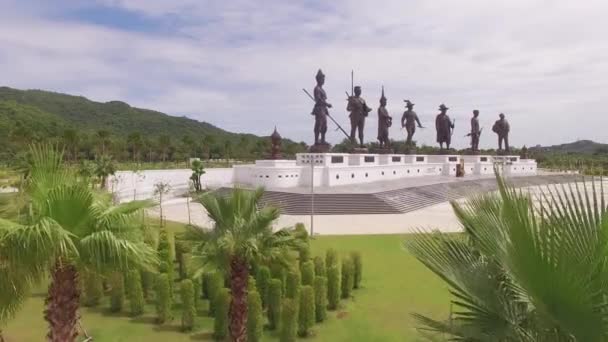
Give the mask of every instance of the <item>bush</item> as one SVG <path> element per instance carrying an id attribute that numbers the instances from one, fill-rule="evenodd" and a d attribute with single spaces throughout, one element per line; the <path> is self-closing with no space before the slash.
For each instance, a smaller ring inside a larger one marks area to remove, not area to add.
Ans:
<path id="1" fill-rule="evenodd" d="M 194 294 L 194 307 L 196 312 L 198 313 L 200 309 L 201 305 L 201 300 L 202 294 L 201 296 L 202 290 L 201 279 L 202 278 L 198 277 L 192 279 L 193 288 Z"/>
<path id="2" fill-rule="evenodd" d="M 191 254 L 187 253 L 180 253 L 179 264 L 180 279 L 185 279 L 189 277 L 191 273 L 191 267 L 192 269 L 191 262 L 192 258 Z"/>
<path id="3" fill-rule="evenodd" d="M 256 282 L 257 286 L 262 302 L 263 307 L 266 308 L 268 300 L 268 289 L 271 278 L 270 269 L 266 266 L 262 266 L 258 269 Z"/>
<path id="4" fill-rule="evenodd" d="M 326 268 L 329 268 L 333 266 L 338 266 L 338 255 L 336 250 L 332 248 L 331 248 L 326 251 L 326 257 L 325 262 Z"/>
<path id="5" fill-rule="evenodd" d="M 315 275 L 318 276 L 325 277 L 327 276 L 326 269 L 325 261 L 322 257 L 318 256 L 314 258 Z"/>
<path id="6" fill-rule="evenodd" d="M 169 281 L 168 275 L 165 273 L 161 273 L 157 275 L 156 288 L 156 303 L 157 323 L 162 324 L 172 319 L 171 312 L 172 302 L 172 298 L 170 294 Z"/>
<path id="7" fill-rule="evenodd" d="M 341 272 L 342 276 L 341 281 L 341 294 L 343 299 L 349 298 L 351 294 L 353 288 L 354 280 L 354 269 L 352 260 L 346 257 L 342 262 L 342 268 Z"/>
<path id="8" fill-rule="evenodd" d="M 202 281 L 202 297 L 203 299 L 207 299 L 211 298 L 209 296 L 208 286 L 211 281 L 212 275 L 214 273 L 210 272 L 204 272 L 201 279 Z"/>
<path id="9" fill-rule="evenodd" d="M 220 290 L 224 288 L 224 279 L 223 275 L 219 272 L 213 272 L 209 278 L 207 285 L 208 294 L 209 298 L 209 315 L 214 317 L 215 313 L 215 308 L 216 298 Z"/>
<path id="10" fill-rule="evenodd" d="M 315 279 L 314 287 L 315 299 L 315 314 L 316 322 L 321 322 L 325 320 L 327 316 L 327 311 L 326 313 L 327 307 L 327 278 L 318 276 Z"/>
<path id="11" fill-rule="evenodd" d="M 313 286 L 307 285 L 302 287 L 300 294 L 299 310 L 298 321 L 298 332 L 299 336 L 304 337 L 308 336 L 315 322 L 315 296 Z"/>
<path id="12" fill-rule="evenodd" d="M 142 287 L 144 298 L 147 300 L 151 298 L 155 284 L 154 283 L 155 274 L 151 272 L 147 271 L 142 271 L 141 273 Z"/>
<path id="13" fill-rule="evenodd" d="M 305 243 L 304 245 L 299 248 L 299 261 L 300 265 L 305 262 L 309 261 L 311 257 L 310 247 L 308 243 Z"/>
<path id="14" fill-rule="evenodd" d="M 340 272 L 338 267 L 334 265 L 328 268 L 327 272 L 328 280 L 327 278 L 328 286 L 327 292 L 328 304 L 328 310 L 337 310 L 340 299 Z"/>
<path id="15" fill-rule="evenodd" d="M 278 329 L 281 312 L 282 289 L 283 285 L 279 279 L 273 279 L 269 281 L 268 296 L 268 308 L 267 312 L 269 324 L 269 328 L 272 330 Z"/>
<path id="16" fill-rule="evenodd" d="M 128 272 L 127 281 L 127 286 L 129 295 L 130 313 L 133 316 L 141 316 L 144 312 L 145 303 L 140 272 L 139 270 L 132 270 Z"/>
<path id="17" fill-rule="evenodd" d="M 124 277 L 122 273 L 116 272 L 111 275 L 110 284 L 111 282 L 110 303 L 110 312 L 121 312 L 123 308 L 124 304 L 125 295 L 124 282 Z"/>
<path id="18" fill-rule="evenodd" d="M 84 297 L 83 302 L 84 306 L 92 307 L 98 305 L 103 296 L 104 292 L 103 288 L 103 284 L 101 276 L 96 273 L 91 271 L 88 271 L 83 274 L 84 291 L 83 292 Z"/>
<path id="19" fill-rule="evenodd" d="M 302 223 L 297 223 L 294 228 L 293 232 L 293 236 L 298 239 L 304 242 L 308 243 L 309 239 L 309 235 L 305 225 Z"/>
<path id="20" fill-rule="evenodd" d="M 285 297 L 297 300 L 298 299 L 301 281 L 299 272 L 295 270 L 293 270 L 288 272 L 287 276 L 287 280 L 285 293 Z"/>
<path id="21" fill-rule="evenodd" d="M 306 261 L 308 262 L 304 262 L 301 266 L 301 281 L 302 285 L 308 285 L 312 286 L 314 281 L 315 274 L 314 269 L 314 265 L 312 261 Z"/>
<path id="22" fill-rule="evenodd" d="M 193 330 L 194 325 L 194 319 L 196 315 L 195 303 L 194 296 L 194 287 L 192 282 L 190 279 L 186 279 L 181 282 L 181 290 L 182 312 L 182 317 L 181 322 L 182 330 L 187 331 Z"/>
<path id="23" fill-rule="evenodd" d="M 280 342 L 291 342 L 296 341 L 297 329 L 297 307 L 296 303 L 294 299 L 284 299 L 282 304 L 281 317 Z"/>
<path id="24" fill-rule="evenodd" d="M 285 291 L 287 274 L 287 270 L 282 264 L 278 263 L 274 263 L 270 265 L 271 278 L 275 278 L 281 281 L 283 287 L 282 289 L 283 293 Z"/>
<path id="25" fill-rule="evenodd" d="M 229 289 L 221 287 L 215 295 L 214 302 L 215 312 L 214 327 L 214 331 L 213 335 L 215 339 L 221 340 L 225 339 L 228 335 L 229 325 L 229 320 L 228 313 L 229 315 L 230 298 Z"/>
<path id="26" fill-rule="evenodd" d="M 170 295 L 173 296 L 173 288 L 175 279 L 174 260 L 174 253 L 169 242 L 167 230 L 161 228 L 159 235 L 158 254 L 160 263 L 159 264 L 159 272 L 167 274 L 169 282 Z"/>
<path id="27" fill-rule="evenodd" d="M 354 252 L 351 254 L 351 258 L 353 263 L 353 288 L 356 289 L 360 288 L 360 286 L 362 278 L 362 258 L 360 252 Z"/>
<path id="28" fill-rule="evenodd" d="M 247 327 L 247 342 L 258 342 L 262 340 L 263 328 L 264 320 L 263 322 L 262 301 L 260 295 L 257 291 L 249 291 L 247 301 L 248 308 Z"/>
<path id="29" fill-rule="evenodd" d="M 254 277 L 250 275 L 248 278 L 247 287 L 247 291 L 256 291 L 257 293 L 258 289 L 257 291 L 256 281 Z"/>

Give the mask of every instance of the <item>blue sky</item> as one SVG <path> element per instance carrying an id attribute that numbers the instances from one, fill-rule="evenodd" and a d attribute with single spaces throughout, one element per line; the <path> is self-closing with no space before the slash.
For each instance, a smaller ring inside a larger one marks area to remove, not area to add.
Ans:
<path id="1" fill-rule="evenodd" d="M 472 109 L 480 109 L 484 134 L 481 145 L 493 146 L 496 139 L 488 130 L 500 112 L 504 112 L 512 125 L 511 142 L 516 145 L 555 144 L 584 138 L 607 142 L 608 117 L 602 103 L 608 84 L 608 24 L 604 17 L 608 10 L 606 1 L 524 0 L 503 1 L 453 0 L 328 1 L 240 0 L 56 0 L 52 1 L 0 0 L 0 72 L 3 85 L 25 89 L 37 88 L 82 95 L 97 101 L 121 100 L 136 106 L 206 121 L 231 131 L 269 134 L 276 124 L 282 135 L 310 142 L 312 129 L 311 104 L 300 88 L 313 89 L 316 70 L 321 67 L 327 75 L 326 91 L 334 107 L 331 115 L 348 127 L 344 90 L 350 90 L 350 70 L 355 69 L 355 82 L 363 87 L 363 95 L 375 109 L 381 86 L 385 85 L 389 111 L 398 121 L 404 109 L 402 100 L 407 98 L 416 103 L 416 111 L 428 129 L 417 131 L 417 141 L 434 145 L 433 121 L 440 103 L 446 103 L 456 121 L 455 143 L 459 148 L 468 145 L 465 136 Z M 374 111 L 366 126 L 367 140 L 376 139 L 376 116 Z M 391 130 L 392 138 L 404 138 L 397 124 Z M 340 132 L 330 131 L 330 141 L 341 141 Z"/>

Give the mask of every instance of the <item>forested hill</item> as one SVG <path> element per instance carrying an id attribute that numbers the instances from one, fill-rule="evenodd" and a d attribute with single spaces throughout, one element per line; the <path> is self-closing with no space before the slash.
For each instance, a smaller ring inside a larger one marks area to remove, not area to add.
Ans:
<path id="1" fill-rule="evenodd" d="M 154 160 L 183 158 L 195 155 L 199 156 L 253 158 L 263 155 L 269 148 L 268 138 L 247 134 L 239 134 L 228 132 L 205 122 L 200 122 L 189 118 L 172 116 L 156 111 L 132 107 L 124 102 L 114 101 L 103 103 L 92 101 L 84 97 L 39 90 L 20 90 L 0 86 L 0 159 L 8 159 L 21 152 L 28 143 L 38 141 L 52 141 L 63 144 L 77 157 L 91 158 L 101 148 L 112 154 L 118 159 L 133 159 L 137 157 Z M 299 151 L 304 147 L 289 141 L 284 141 L 285 153 L 290 154 Z"/>
<path id="2" fill-rule="evenodd" d="M 585 154 L 604 154 L 608 153 L 608 144 L 604 144 L 595 142 L 590 140 L 579 140 L 574 142 L 564 144 L 548 146 L 537 146 L 530 149 L 532 151 L 538 151 L 546 153 Z"/>

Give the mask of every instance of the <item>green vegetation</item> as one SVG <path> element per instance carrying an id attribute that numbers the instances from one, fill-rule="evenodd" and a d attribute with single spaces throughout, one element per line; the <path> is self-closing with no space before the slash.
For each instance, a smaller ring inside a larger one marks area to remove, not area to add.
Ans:
<path id="1" fill-rule="evenodd" d="M 247 299 L 248 307 L 247 332 L 247 342 L 257 342 L 262 341 L 264 321 L 262 305 L 262 301 L 258 292 L 249 290 L 248 295 L 248 301 Z"/>
<path id="2" fill-rule="evenodd" d="M 315 276 L 314 267 L 314 265 L 312 261 L 307 261 L 303 263 L 302 263 L 300 267 L 301 269 L 301 281 L 302 285 L 313 285 Z"/>
<path id="3" fill-rule="evenodd" d="M 326 277 L 327 273 L 326 274 L 326 269 L 325 260 L 320 256 L 316 256 L 314 259 L 314 272 L 316 276 Z"/>
<path id="4" fill-rule="evenodd" d="M 93 307 L 98 306 L 104 294 L 103 289 L 102 278 L 96 273 L 91 271 L 83 272 L 83 298 L 82 302 L 84 306 Z"/>
<path id="5" fill-rule="evenodd" d="M 181 324 L 182 330 L 187 331 L 191 331 L 194 326 L 194 321 L 196 314 L 193 283 L 190 279 L 186 279 L 181 281 L 181 301 L 182 307 Z"/>
<path id="6" fill-rule="evenodd" d="M 341 295 L 343 299 L 350 298 L 352 290 L 354 286 L 354 269 L 352 260 L 349 258 L 345 258 L 342 260 L 341 277 L 342 275 L 341 282 Z"/>
<path id="7" fill-rule="evenodd" d="M 328 278 L 328 310 L 337 310 L 340 301 L 341 295 L 341 290 L 340 271 L 337 265 L 333 265 L 328 268 L 327 272 Z"/>
<path id="8" fill-rule="evenodd" d="M 285 297 L 293 299 L 298 299 L 301 283 L 300 272 L 296 270 L 292 270 L 287 273 L 287 279 L 286 286 Z"/>
<path id="9" fill-rule="evenodd" d="M 230 336 L 232 340 L 239 341 L 246 339 L 247 301 L 247 288 L 249 276 L 249 271 L 253 265 L 262 261 L 273 263 L 283 263 L 289 252 L 294 250 L 298 247 L 298 243 L 288 230 L 282 229 L 274 232 L 272 228 L 274 223 L 280 216 L 278 208 L 268 207 L 258 208 L 263 192 L 263 188 L 252 192 L 235 189 L 228 198 L 217 194 L 206 194 L 200 197 L 200 201 L 214 225 L 212 230 L 206 230 L 191 226 L 184 235 L 184 239 L 188 241 L 193 245 L 192 252 L 201 262 L 201 271 L 206 266 L 212 266 L 224 272 L 227 276 L 227 280 L 230 287 Z M 214 308 L 217 315 L 218 308 Z"/>
<path id="10" fill-rule="evenodd" d="M 44 316 L 49 325 L 48 339 L 52 341 L 73 341 L 77 335 L 76 330 L 81 291 L 78 280 L 83 272 L 113 273 L 124 272 L 132 268 L 150 267 L 156 260 L 153 250 L 143 242 L 141 226 L 137 220 L 142 209 L 150 206 L 149 202 L 136 201 L 114 206 L 109 195 L 96 193 L 88 182 L 63 163 L 63 155 L 52 147 L 33 145 L 29 150 L 27 182 L 23 183 L 21 195 L 26 201 L 11 204 L 24 207 L 19 210 L 20 214 L 0 220 L 0 257 L 2 267 L 10 276 L 0 278 L 0 303 L 0 324 L 14 313 L 23 295 L 32 286 L 50 277 Z M 124 282 L 113 284 L 113 289 L 124 286 Z M 114 310 L 119 307 L 116 300 L 112 302 Z"/>
<path id="11" fill-rule="evenodd" d="M 360 288 L 360 283 L 361 285 L 363 267 L 362 262 L 362 257 L 360 252 L 352 252 L 351 255 L 351 259 L 353 263 L 353 288 L 356 289 Z"/>
<path id="12" fill-rule="evenodd" d="M 298 335 L 302 337 L 306 337 L 310 334 L 310 330 L 316 322 L 315 314 L 316 316 L 315 305 L 315 296 L 313 286 L 307 285 L 302 287 L 300 294 L 299 301 L 298 328 Z"/>
<path id="13" fill-rule="evenodd" d="M 170 290 L 169 279 L 168 275 L 165 273 L 161 273 L 157 275 L 156 290 L 156 323 L 161 324 L 171 320 L 173 316 L 171 312 L 172 302 L 172 298 Z"/>
<path id="14" fill-rule="evenodd" d="M 128 297 L 130 306 L 130 314 L 135 317 L 140 316 L 144 313 L 145 301 L 142 286 L 140 271 L 135 269 L 129 271 L 127 277 L 127 287 L 129 295 Z"/>
<path id="15" fill-rule="evenodd" d="M 270 137 L 259 137 L 249 134 L 236 134 L 225 131 L 210 124 L 182 117 L 176 117 L 150 110 L 135 108 L 123 102 L 115 101 L 104 103 L 95 102 L 82 97 L 37 90 L 24 91 L 0 86 L 0 146 L 4 146 L 0 154 L 0 162 L 11 162 L 19 155 L 27 151 L 27 144 L 34 142 L 46 142 L 59 144 L 67 149 L 66 158 L 71 161 L 83 159 L 94 160 L 95 156 L 108 155 L 119 161 L 150 162 L 184 162 L 190 157 L 252 160 L 266 155 L 270 149 Z M 305 151 L 306 147 L 304 143 L 297 143 L 284 139 L 282 145 L 283 154 L 289 156 Z M 149 132 L 162 132 L 162 135 L 151 137 L 145 135 Z"/>
<path id="16" fill-rule="evenodd" d="M 208 298 L 210 302 L 209 307 L 209 315 L 214 316 L 215 314 L 215 308 L 216 298 L 220 292 L 224 287 L 224 279 L 223 275 L 219 272 L 210 272 L 205 280 L 206 287 L 207 285 Z"/>
<path id="17" fill-rule="evenodd" d="M 608 214 L 603 191 L 598 195 L 599 185 L 566 188 L 556 185 L 543 191 L 542 198 L 547 200 L 532 203 L 528 196 L 510 188 L 499 178 L 499 194 L 483 194 L 464 204 L 452 203 L 457 217 L 465 228 L 465 234 L 457 236 L 437 233 L 432 236 L 421 234 L 406 242 L 406 246 L 422 263 L 446 282 L 453 293 L 451 319 L 446 321 L 434 319 L 422 314 L 415 315 L 422 327 L 452 340 L 551 341 L 605 341 L 607 334 L 605 320 L 607 316 L 608 292 L 605 281 L 608 271 L 605 260 L 608 247 Z"/>
<path id="18" fill-rule="evenodd" d="M 114 272 L 110 278 L 110 284 L 111 288 L 110 295 L 110 312 L 121 312 L 124 306 L 125 294 L 125 290 L 124 286 L 125 280 L 123 274 L 119 272 Z"/>
<path id="19" fill-rule="evenodd" d="M 270 269 L 266 266 L 262 266 L 258 268 L 256 284 L 261 297 L 263 307 L 265 308 L 267 307 L 268 299 L 269 284 L 271 279 Z"/>
<path id="20" fill-rule="evenodd" d="M 213 335 L 216 339 L 221 340 L 225 339 L 228 335 L 229 331 L 229 318 L 230 296 L 229 290 L 225 288 L 221 288 L 215 297 L 214 302 L 215 312 L 214 327 L 214 331 Z"/>
<path id="21" fill-rule="evenodd" d="M 379 341 L 397 342 L 422 340 L 420 334 L 415 328 L 417 323 L 409 313 L 417 312 L 436 319 L 448 318 L 450 296 L 444 283 L 401 247 L 403 240 L 411 237 L 395 235 L 372 235 L 368 236 L 318 236 L 311 240 L 312 253 L 316 256 L 324 256 L 327 249 L 333 248 L 339 251 L 341 257 L 348 257 L 352 250 L 360 251 L 365 258 L 365 273 L 362 288 L 354 292 L 355 299 L 341 302 L 340 310 L 327 312 L 327 320 L 314 326 L 314 336 L 307 337 L 306 341 L 351 341 L 356 342 Z M 144 316 L 134 319 L 126 315 L 115 316 L 107 313 L 108 297 L 104 297 L 99 306 L 105 309 L 85 308 L 80 309 L 83 326 L 96 342 L 128 342 L 141 340 L 151 342 L 209 340 L 213 330 L 213 318 L 206 315 L 196 318 L 196 329 L 190 334 L 181 333 L 181 322 L 175 320 L 156 327 L 153 323 L 156 316 L 153 302 L 147 304 Z M 26 301 L 16 318 L 9 321 L 4 329 L 6 340 L 11 341 L 44 341 L 46 333 L 46 324 L 40 313 L 44 306 L 45 285 L 34 291 L 34 295 Z M 278 341 L 278 330 L 265 330 L 263 341 Z M 177 303 L 170 314 L 174 317 L 181 317 L 181 307 Z M 183 226 L 168 222 L 166 229 L 184 230 Z M 202 310 L 206 313 L 207 299 L 202 304 Z M 279 281 L 278 287 L 279 301 L 282 286 Z"/>
<path id="22" fill-rule="evenodd" d="M 277 329 L 279 326 L 281 314 L 282 290 L 283 285 L 279 279 L 272 279 L 269 284 L 268 297 L 268 307 L 267 312 L 269 324 L 269 329 L 273 330 Z"/>
<path id="23" fill-rule="evenodd" d="M 279 340 L 282 342 L 291 342 L 296 341 L 298 325 L 298 306 L 296 303 L 297 299 L 285 298 L 282 303 L 281 314 L 280 332 L 280 336 Z"/>
<path id="24" fill-rule="evenodd" d="M 315 318 L 316 322 L 323 322 L 327 317 L 327 308 L 328 304 L 327 295 L 327 278 L 323 277 L 317 276 L 314 283 L 315 305 Z"/>

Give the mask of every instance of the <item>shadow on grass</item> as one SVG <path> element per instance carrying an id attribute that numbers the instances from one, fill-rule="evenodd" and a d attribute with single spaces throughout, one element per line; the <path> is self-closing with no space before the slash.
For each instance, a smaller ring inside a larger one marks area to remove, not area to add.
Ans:
<path id="1" fill-rule="evenodd" d="M 143 324 L 154 325 L 156 322 L 156 317 L 152 316 L 138 316 L 140 317 L 135 317 L 130 320 L 130 322 L 141 324 Z"/>
<path id="2" fill-rule="evenodd" d="M 175 325 L 166 323 L 165 324 L 159 325 L 155 325 L 153 329 L 154 330 L 158 332 L 182 332 L 182 330 L 180 326 L 179 325 Z"/>

